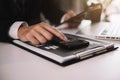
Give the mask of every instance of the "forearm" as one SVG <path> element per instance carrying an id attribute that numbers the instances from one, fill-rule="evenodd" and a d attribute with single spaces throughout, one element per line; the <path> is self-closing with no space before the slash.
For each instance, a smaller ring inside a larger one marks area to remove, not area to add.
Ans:
<path id="1" fill-rule="evenodd" d="M 20 27 L 25 26 L 27 27 L 28 26 L 27 22 L 21 21 L 17 21 L 13 23 L 10 27 L 9 32 L 8 32 L 10 37 L 14 39 L 19 39 L 18 36 L 18 31 Z"/>
<path id="2" fill-rule="evenodd" d="M 10 20 L 5 19 L 1 19 L 0 22 L 0 41 L 4 42 L 8 42 L 12 40 L 13 39 L 18 39 L 17 33 L 20 26 L 22 25 L 26 25 L 27 27 L 27 23 L 23 21 L 19 21 L 15 22 L 15 20 L 12 20 L 8 19 Z"/>

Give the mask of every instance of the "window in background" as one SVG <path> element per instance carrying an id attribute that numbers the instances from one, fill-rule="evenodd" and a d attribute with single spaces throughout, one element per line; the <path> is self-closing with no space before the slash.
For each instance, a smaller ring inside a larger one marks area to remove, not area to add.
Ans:
<path id="1" fill-rule="evenodd" d="M 69 10 L 73 10 L 75 13 L 79 13 L 85 10 L 87 6 L 85 0 L 53 0 L 56 1 L 56 4 L 57 2 L 61 10 L 65 11 L 65 12 Z"/>
<path id="2" fill-rule="evenodd" d="M 103 7 L 102 16 L 102 20 L 104 21 L 117 22 L 118 22 L 118 19 L 120 19 L 120 0 L 88 0 L 87 3 L 89 5 L 92 3 L 98 3 L 98 2 L 102 3 Z"/>
<path id="3" fill-rule="evenodd" d="M 106 9 L 106 19 L 112 22 L 120 22 L 118 21 L 120 18 L 120 0 L 112 0 L 108 7 Z"/>

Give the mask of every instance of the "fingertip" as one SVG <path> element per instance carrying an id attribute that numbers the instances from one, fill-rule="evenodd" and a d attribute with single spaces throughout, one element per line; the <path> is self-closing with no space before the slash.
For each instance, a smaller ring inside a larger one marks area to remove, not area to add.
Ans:
<path id="1" fill-rule="evenodd" d="M 62 33 L 60 34 L 62 34 L 59 38 L 63 39 L 61 40 L 67 41 L 69 39 Z"/>
<path id="2" fill-rule="evenodd" d="M 69 39 L 65 36 L 63 37 L 64 41 L 67 41 Z"/>

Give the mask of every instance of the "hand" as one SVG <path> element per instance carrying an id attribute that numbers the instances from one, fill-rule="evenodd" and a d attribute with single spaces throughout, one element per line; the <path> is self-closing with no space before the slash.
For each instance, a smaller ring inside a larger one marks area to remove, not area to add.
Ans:
<path id="1" fill-rule="evenodd" d="M 74 12 L 71 10 L 67 12 L 63 17 L 62 21 L 60 22 L 63 22 L 71 18 L 72 17 L 74 17 L 76 15 L 75 12 Z"/>
<path id="2" fill-rule="evenodd" d="M 75 16 L 76 16 L 76 13 L 71 10 L 67 12 L 63 17 L 61 21 L 61 23 L 62 23 Z M 74 18 L 77 19 L 74 21 L 78 20 L 76 21 L 78 22 L 73 22 L 75 21 L 72 22 L 67 22 L 68 26 L 67 24 L 66 28 L 71 28 L 78 27 L 79 23 L 80 25 L 81 20 L 80 18 L 80 22 L 78 18 Z"/>
<path id="3" fill-rule="evenodd" d="M 38 24 L 27 27 L 26 26 L 20 27 L 20 29 L 18 31 L 18 36 L 20 40 L 25 42 L 28 41 L 32 43 L 34 45 L 43 44 L 52 39 L 54 34 L 56 36 L 63 40 L 67 40 L 67 38 L 61 33 L 53 27 L 43 22 L 40 23 L 38 23 Z"/>

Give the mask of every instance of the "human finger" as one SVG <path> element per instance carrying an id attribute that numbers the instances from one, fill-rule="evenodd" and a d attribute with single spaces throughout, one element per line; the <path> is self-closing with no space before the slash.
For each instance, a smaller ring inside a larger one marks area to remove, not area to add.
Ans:
<path id="1" fill-rule="evenodd" d="M 37 32 L 43 36 L 44 36 L 44 38 L 48 39 L 46 40 L 51 40 L 53 36 L 54 35 L 43 27 L 47 26 L 43 24 L 42 25 L 40 24 L 36 29 Z M 49 27 L 52 27 L 50 26 L 46 25 Z"/>
<path id="2" fill-rule="evenodd" d="M 26 34 L 26 38 L 28 42 L 29 41 L 34 45 L 38 45 L 39 43 L 39 42 L 31 33 L 27 33 L 29 34 Z"/>
<path id="3" fill-rule="evenodd" d="M 56 36 L 60 38 L 61 39 L 66 41 L 67 39 L 67 37 L 62 33 L 55 28 L 51 26 L 47 25 L 49 24 L 44 24 L 45 26 L 43 28 L 51 33 Z"/>
<path id="4" fill-rule="evenodd" d="M 36 39 L 41 43 L 39 44 L 43 44 L 47 42 L 47 39 L 42 35 L 44 34 L 37 32 L 39 31 L 33 30 L 31 32 Z"/>

